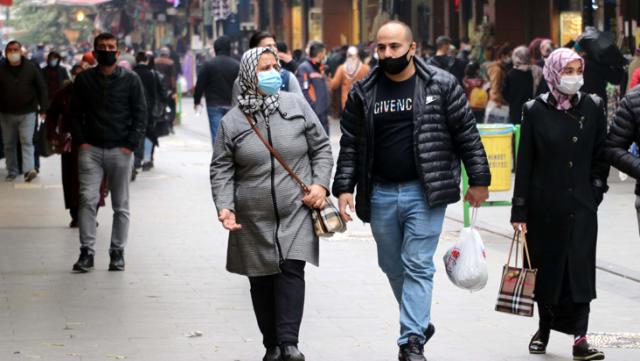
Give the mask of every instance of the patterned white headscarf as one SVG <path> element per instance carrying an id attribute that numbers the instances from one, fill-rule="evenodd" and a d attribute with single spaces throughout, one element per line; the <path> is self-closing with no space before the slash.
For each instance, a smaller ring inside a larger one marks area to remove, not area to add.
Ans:
<path id="1" fill-rule="evenodd" d="M 259 47 L 248 50 L 244 53 L 241 60 L 239 74 L 240 95 L 238 97 L 239 108 L 246 114 L 250 115 L 260 111 L 267 117 L 276 112 L 279 106 L 279 94 L 262 96 L 258 91 L 258 84 L 257 69 L 260 56 L 265 53 L 272 53 L 277 60 L 279 58 L 272 48 Z"/>

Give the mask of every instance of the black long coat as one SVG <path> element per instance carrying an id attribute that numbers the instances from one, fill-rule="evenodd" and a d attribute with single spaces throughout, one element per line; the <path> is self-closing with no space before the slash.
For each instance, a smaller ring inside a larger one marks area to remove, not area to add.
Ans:
<path id="1" fill-rule="evenodd" d="M 534 97 L 534 78 L 531 70 L 527 70 L 525 71 L 513 68 L 515 69 L 510 70 L 505 78 L 502 93 L 504 98 L 509 104 L 510 121 L 515 124 L 520 124 L 522 111 L 522 108 L 526 102 Z"/>
<path id="2" fill-rule="evenodd" d="M 517 168 L 511 222 L 527 222 L 527 235 L 532 265 L 538 272 L 535 295 L 538 302 L 549 304 L 558 304 L 562 291 L 564 275 L 567 271 L 573 303 L 587 303 L 596 297 L 595 276 L 597 231 L 597 209 L 607 188 L 606 183 L 609 167 L 602 155 L 606 137 L 606 121 L 603 102 L 599 97 L 581 93 L 579 98 L 575 98 L 574 107 L 567 112 L 558 110 L 553 106 L 554 98 L 547 93 L 525 104 Z"/>
<path id="3" fill-rule="evenodd" d="M 73 92 L 73 84 L 69 83 L 55 94 L 47 111 L 45 123 L 47 131 L 47 136 L 50 141 L 57 139 L 60 144 L 63 144 L 66 137 L 71 131 L 70 105 Z M 79 146 L 72 142 L 70 152 L 62 152 L 61 159 L 63 192 L 66 209 L 78 208 L 80 203 L 80 195 L 79 191 L 80 187 L 79 175 L 78 154 Z M 106 175 L 102 181 L 100 189 L 100 195 L 99 206 L 104 206 L 107 189 Z"/>
<path id="4" fill-rule="evenodd" d="M 160 106 L 166 102 L 164 95 L 166 92 L 158 73 L 147 65 L 142 64 L 138 64 L 133 67 L 133 71 L 139 76 L 142 82 L 145 93 L 145 97 L 147 104 L 147 117 L 148 117 L 145 134 L 145 137 L 149 138 L 155 145 L 158 145 L 158 137 L 155 131 L 156 123 L 161 120 L 158 118 L 158 114 L 154 114 L 155 107 Z"/>

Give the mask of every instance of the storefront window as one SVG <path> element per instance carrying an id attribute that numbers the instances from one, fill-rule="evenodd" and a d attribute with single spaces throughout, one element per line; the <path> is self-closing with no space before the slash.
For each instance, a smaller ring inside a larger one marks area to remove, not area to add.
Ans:
<path id="1" fill-rule="evenodd" d="M 582 32 L 582 13 L 574 11 L 566 11 L 561 13 L 560 18 L 560 44 L 565 44 L 577 38 Z"/>

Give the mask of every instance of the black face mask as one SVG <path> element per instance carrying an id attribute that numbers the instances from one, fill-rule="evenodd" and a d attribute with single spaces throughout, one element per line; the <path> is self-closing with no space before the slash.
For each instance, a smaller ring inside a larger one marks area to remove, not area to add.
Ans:
<path id="1" fill-rule="evenodd" d="M 96 59 L 99 64 L 105 66 L 112 66 L 116 63 L 117 59 L 117 52 L 115 51 L 99 50 L 95 50 L 97 58 Z"/>
<path id="2" fill-rule="evenodd" d="M 394 75 L 401 73 L 409 64 L 412 58 L 407 59 L 407 54 L 408 56 L 410 49 L 405 54 L 399 57 L 395 58 L 387 58 L 379 60 L 379 65 L 381 69 L 386 73 Z"/>

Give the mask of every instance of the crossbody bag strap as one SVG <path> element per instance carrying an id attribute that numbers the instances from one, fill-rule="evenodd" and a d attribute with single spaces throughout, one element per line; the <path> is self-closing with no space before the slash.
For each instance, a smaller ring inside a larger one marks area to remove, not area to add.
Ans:
<path id="1" fill-rule="evenodd" d="M 309 193 L 310 191 L 306 184 L 300 178 L 288 165 L 282 158 L 279 154 L 269 143 L 263 135 L 259 130 L 253 120 L 251 116 L 245 114 L 246 119 L 249 123 L 251 127 L 261 141 L 269 151 L 271 154 L 280 164 L 288 173 L 294 180 L 302 189 L 304 193 Z"/>

